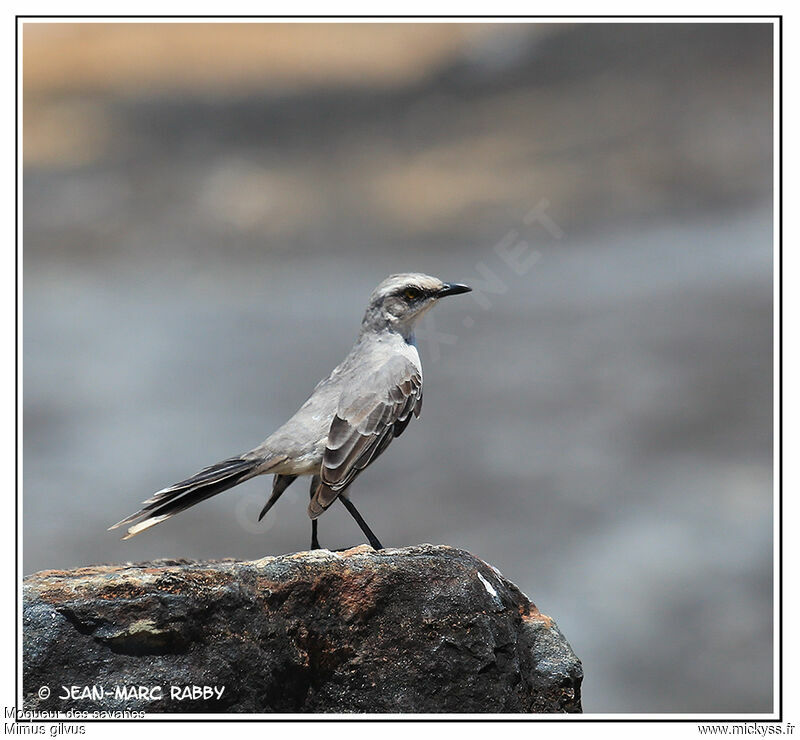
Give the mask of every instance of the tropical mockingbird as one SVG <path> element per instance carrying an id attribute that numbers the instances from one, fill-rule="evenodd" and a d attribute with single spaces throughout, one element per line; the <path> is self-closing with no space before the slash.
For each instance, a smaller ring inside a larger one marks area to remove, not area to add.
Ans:
<path id="1" fill-rule="evenodd" d="M 471 291 L 467 285 L 445 283 L 425 274 L 407 273 L 393 275 L 382 281 L 371 294 L 356 343 L 343 362 L 316 386 L 311 396 L 287 422 L 253 450 L 215 464 L 178 483 L 158 491 L 136 512 L 109 528 L 130 524 L 124 539 L 128 539 L 194 505 L 257 475 L 274 474 L 272 493 L 261 512 L 259 521 L 298 476 L 311 476 L 309 515 L 312 521 L 312 549 L 318 549 L 317 518 L 339 497 L 375 549 L 383 548 L 345 492 L 356 477 L 386 449 L 390 442 L 404 431 L 412 415 L 419 416 L 422 403 L 422 370 L 414 336 L 415 323 L 442 297 Z"/>

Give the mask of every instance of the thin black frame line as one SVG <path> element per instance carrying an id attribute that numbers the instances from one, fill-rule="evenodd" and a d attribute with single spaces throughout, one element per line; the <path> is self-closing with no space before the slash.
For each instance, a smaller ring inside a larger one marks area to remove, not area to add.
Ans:
<path id="1" fill-rule="evenodd" d="M 646 16 L 624 15 L 600 16 L 302 16 L 98 16 L 94 15 L 72 16 L 15 15 L 15 279 L 15 572 L 15 577 L 19 576 L 19 361 L 19 155 L 19 40 L 20 20 L 27 18 L 188 18 L 317 18 L 321 20 L 339 18 L 520 18 L 531 20 L 538 18 L 690 18 L 694 19 L 721 18 L 771 19 L 778 22 L 778 79 L 777 83 L 778 107 L 778 149 L 777 153 L 778 183 L 777 203 L 778 207 L 778 390 L 778 613 L 778 717 L 753 720 L 737 718 L 690 719 L 680 718 L 576 718 L 553 719 L 543 716 L 486 719 L 482 717 L 426 719 L 396 717 L 355 719 L 334 717 L 318 719 L 304 718 L 253 718 L 219 717 L 203 719 L 147 717 L 141 720 L 88 718 L 83 720 L 58 720 L 71 723 L 146 722 L 406 722 L 577 722 L 714 723 L 718 722 L 735 723 L 749 722 L 782 723 L 784 702 L 783 659 L 783 560 L 784 548 L 783 525 L 783 220 L 783 14 L 748 16 L 743 15 L 687 16 L 682 15 Z M 15 583 L 15 693 L 14 702 L 15 714 L 19 715 L 19 591 Z M 39 720 L 21 718 L 20 722 L 31 723 Z"/>
<path id="2" fill-rule="evenodd" d="M 524 716 L 496 717 L 488 718 L 478 715 L 471 717 L 450 717 L 444 714 L 424 717 L 405 717 L 400 713 L 385 713 L 393 716 L 379 717 L 358 715 L 350 716 L 328 716 L 324 713 L 317 713 L 310 716 L 296 715 L 282 715 L 278 718 L 266 714 L 264 718 L 256 717 L 240 717 L 236 714 L 224 717 L 217 716 L 206 718 L 198 714 L 190 718 L 177 715 L 161 717 L 157 715 L 148 715 L 140 719 L 130 718 L 44 718 L 40 719 L 20 718 L 14 721 L 18 723 L 56 722 L 67 724 L 86 724 L 128 722 L 175 723 L 227 723 L 236 722 L 240 723 L 357 722 L 436 722 L 440 723 L 457 722 L 511 723 L 515 722 L 582 723 L 683 723 L 702 724 L 723 723 L 730 724 L 767 723 L 774 724 L 783 722 L 782 718 L 725 718 L 653 718 L 645 715 L 641 718 L 631 717 L 620 718 L 586 717 L 580 714 L 566 714 L 555 717 L 545 714 L 533 714 Z M 75 710 L 79 711 L 96 711 L 94 710 Z"/>
<path id="3" fill-rule="evenodd" d="M 545 714 L 532 714 L 528 716 L 521 716 L 486 718 L 478 715 L 474 718 L 441 716 L 423 717 L 405 717 L 398 713 L 394 716 L 386 717 L 327 716 L 323 713 L 316 713 L 312 717 L 282 715 L 274 718 L 268 715 L 263 718 L 245 717 L 240 719 L 235 713 L 226 718 L 217 716 L 207 718 L 197 715 L 189 719 L 176 714 L 173 718 L 148 715 L 141 719 L 127 718 L 95 718 L 77 719 L 73 718 L 41 719 L 19 718 L 16 723 L 57 722 L 65 724 L 84 724 L 130 722 L 145 723 L 244 723 L 357 722 L 436 722 L 440 723 L 455 722 L 512 723 L 516 722 L 579 723 L 679 723 L 705 724 L 720 723 L 732 724 L 767 723 L 774 724 L 783 722 L 782 718 L 677 718 L 627 717 L 623 718 L 583 717 L 583 715 L 560 715 L 558 719 Z"/>
<path id="4" fill-rule="evenodd" d="M 21 637 L 19 633 L 20 612 L 19 593 L 20 564 L 19 551 L 19 529 L 20 525 L 19 508 L 20 496 L 19 473 L 19 304 L 19 255 L 20 245 L 19 222 L 19 181 L 20 177 L 19 144 L 19 40 L 20 23 L 16 22 L 14 28 L 14 38 L 15 60 L 14 66 L 15 116 L 14 158 L 15 162 L 14 177 L 15 185 L 14 212 L 15 230 L 14 279 L 15 291 L 15 396 L 14 400 L 15 438 L 14 460 L 15 480 L 15 497 L 14 508 L 15 514 L 14 531 L 15 535 L 14 570 L 14 597 L 15 607 L 14 618 L 15 654 L 14 683 L 15 691 L 14 700 L 15 718 L 19 713 L 19 678 L 20 668 L 19 657 L 21 653 Z"/>
<path id="5" fill-rule="evenodd" d="M 598 19 L 642 18 L 649 19 L 690 18 L 694 20 L 715 19 L 755 19 L 775 20 L 782 19 L 784 15 L 683 15 L 679 14 L 653 15 L 594 15 L 590 16 L 553 14 L 532 16 L 522 15 L 435 15 L 430 15 L 251 15 L 79 15 L 16 15 L 17 19 L 139 19 L 143 18 L 174 19 L 231 19 L 316 19 L 321 20 L 344 19 L 413 19 L 417 18 L 436 19 L 490 19 L 494 18 L 511 19 L 522 19 L 533 21 L 540 19 L 559 19 L 564 18 L 589 20 Z"/>
<path id="6" fill-rule="evenodd" d="M 778 193 L 772 195 L 778 199 L 778 386 L 778 684 L 778 716 L 783 717 L 783 703 L 785 687 L 783 677 L 783 493 L 783 15 L 778 20 L 778 155 L 776 164 L 778 168 Z"/>

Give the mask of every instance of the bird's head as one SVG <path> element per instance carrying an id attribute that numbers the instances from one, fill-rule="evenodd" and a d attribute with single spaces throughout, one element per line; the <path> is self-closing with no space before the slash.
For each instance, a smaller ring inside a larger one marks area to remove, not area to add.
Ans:
<path id="1" fill-rule="evenodd" d="M 418 320 L 443 297 L 468 292 L 472 289 L 462 284 L 446 283 L 437 278 L 419 273 L 403 273 L 390 276 L 380 283 L 371 294 L 366 312 L 362 324 L 362 331 L 396 331 L 406 338 L 410 337 Z"/>

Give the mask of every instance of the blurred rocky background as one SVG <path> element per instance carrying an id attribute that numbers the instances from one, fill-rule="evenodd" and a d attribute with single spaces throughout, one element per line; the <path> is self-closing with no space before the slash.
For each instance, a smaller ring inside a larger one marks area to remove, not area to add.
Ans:
<path id="1" fill-rule="evenodd" d="M 306 487 L 295 483 L 263 522 L 256 521 L 271 481 L 257 478 L 127 543 L 105 530 L 158 488 L 259 442 L 293 412 L 350 347 L 370 289 L 391 271 L 426 271 L 479 289 L 432 312 L 418 339 L 427 377 L 424 415 L 352 489 L 360 509 L 387 547 L 427 542 L 452 544 L 491 562 L 556 618 L 584 665 L 585 712 L 766 712 L 772 709 L 773 334 L 772 26 L 768 24 L 25 24 L 23 32 L 24 253 L 23 257 L 24 571 L 157 558 L 255 558 L 307 548 Z M 343 547 L 364 539 L 342 506 L 329 511 L 319 524 L 322 546 Z"/>

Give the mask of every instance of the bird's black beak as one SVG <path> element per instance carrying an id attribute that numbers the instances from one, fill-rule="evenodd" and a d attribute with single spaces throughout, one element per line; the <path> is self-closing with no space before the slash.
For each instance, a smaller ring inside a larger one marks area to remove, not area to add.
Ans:
<path id="1" fill-rule="evenodd" d="M 470 292 L 472 290 L 469 286 L 462 284 L 451 284 L 445 283 L 443 287 L 437 292 L 437 297 L 441 298 L 442 297 Z"/>

